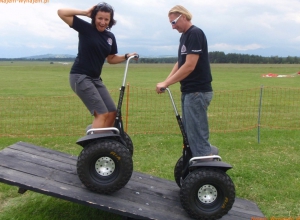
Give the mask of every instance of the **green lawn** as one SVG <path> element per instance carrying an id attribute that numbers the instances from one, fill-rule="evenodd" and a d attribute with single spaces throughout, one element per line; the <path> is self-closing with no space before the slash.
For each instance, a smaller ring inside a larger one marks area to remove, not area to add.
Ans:
<path id="1" fill-rule="evenodd" d="M 292 74 L 300 70 L 300 65 L 266 65 L 212 64 L 212 71 L 214 80 L 213 85 L 216 96 L 211 105 L 212 110 L 218 105 L 218 112 L 209 112 L 211 118 L 215 117 L 221 119 L 223 114 L 238 115 L 245 114 L 244 97 L 249 97 L 247 92 L 245 96 L 243 91 L 257 88 L 258 94 L 261 84 L 265 87 L 266 97 L 272 98 L 264 100 L 269 109 L 262 109 L 265 113 L 275 114 L 275 118 L 261 122 L 272 126 L 261 127 L 259 144 L 257 140 L 257 128 L 236 132 L 211 132 L 211 143 L 218 146 L 223 160 L 234 166 L 228 173 L 235 184 L 237 196 L 241 198 L 252 200 L 258 205 L 266 217 L 300 217 L 299 167 L 300 157 L 299 107 L 299 98 L 285 91 L 298 91 L 300 83 L 300 77 L 290 78 L 262 78 L 260 74 L 265 74 L 270 72 L 280 74 Z M 40 109 L 34 105 L 28 105 L 28 100 L 57 100 L 50 106 L 55 106 L 54 110 L 59 118 L 63 111 L 67 120 L 69 115 L 59 98 L 74 96 L 68 84 L 68 76 L 70 65 L 46 62 L 6 62 L 0 62 L 0 94 L 1 124 L 11 124 L 5 131 L 10 134 L 22 129 L 18 124 L 26 112 L 33 112 L 29 117 L 34 117 L 34 112 Z M 17 219 L 52 219 L 122 219 L 117 216 L 84 206 L 31 192 L 27 192 L 23 195 L 17 194 L 17 188 L 0 183 L 0 220 Z M 181 153 L 182 138 L 178 133 L 170 132 L 167 126 L 164 133 L 154 134 L 138 134 L 134 129 L 138 123 L 129 124 L 133 134 L 129 133 L 134 143 L 135 152 L 133 157 L 134 163 L 134 170 L 172 180 L 174 166 Z M 53 129 L 52 121 L 56 118 L 48 118 L 43 114 L 44 121 L 37 121 L 37 128 L 42 125 L 46 129 L 50 129 L 52 135 L 46 136 L 38 136 L 39 130 L 33 130 L 36 136 L 0 136 L 0 150 L 18 141 L 22 141 L 75 155 L 80 153 L 81 148 L 75 144 L 80 134 L 61 136 L 62 129 Z M 164 80 L 172 68 L 170 64 L 133 64 L 129 66 L 127 83 L 134 87 L 138 87 L 154 92 L 156 83 Z M 119 88 L 123 80 L 124 64 L 105 65 L 103 71 L 103 79 L 108 88 L 114 91 Z M 153 106 L 161 110 L 153 112 L 142 109 L 150 120 L 144 126 L 157 116 L 164 113 L 163 109 L 170 109 L 172 113 L 171 104 L 165 94 L 158 96 L 164 105 Z M 277 124 L 282 128 L 290 117 L 293 122 L 287 129 L 275 129 Z M 135 95 L 139 98 L 134 101 L 151 99 L 155 96 L 146 97 L 144 93 Z M 67 127 L 65 131 L 80 129 L 85 130 L 79 126 L 85 123 L 78 122 L 78 127 Z M 215 128 L 224 126 L 224 122 L 218 121 L 211 126 Z M 178 84 L 171 87 L 177 98 Z M 7 105 L 9 99 L 16 99 L 20 102 Z M 70 116 L 70 125 L 75 122 L 76 114 Z M 168 114 L 163 117 L 170 117 L 170 121 L 176 121 L 173 114 Z M 229 110 L 225 105 L 233 102 L 235 107 Z M 254 120 L 247 115 L 241 121 Z M 82 108 L 82 112 L 86 111 L 78 100 L 78 108 Z M 288 110 L 289 116 L 284 115 Z M 257 114 L 257 105 L 254 110 Z M 46 114 L 48 109 L 43 109 Z"/>

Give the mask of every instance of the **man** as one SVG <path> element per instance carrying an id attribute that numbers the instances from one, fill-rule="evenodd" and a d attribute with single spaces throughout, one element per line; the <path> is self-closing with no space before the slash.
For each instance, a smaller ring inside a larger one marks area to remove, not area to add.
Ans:
<path id="1" fill-rule="evenodd" d="M 192 15 L 187 9 L 179 5 L 177 5 L 169 11 L 168 16 L 173 29 L 175 29 L 182 34 L 180 38 L 180 43 L 178 51 L 178 61 L 174 66 L 166 80 L 157 84 L 156 89 L 157 93 L 162 93 L 161 88 L 166 88 L 175 83 L 180 82 L 182 95 L 181 99 L 182 103 L 182 116 L 184 128 L 188 138 L 191 151 L 193 157 L 202 156 L 207 156 L 211 155 L 211 147 L 209 141 L 209 130 L 207 113 L 207 109 L 213 96 L 213 92 L 211 84 L 212 80 L 211 72 L 208 57 L 208 50 L 206 37 L 203 31 L 191 23 Z"/>

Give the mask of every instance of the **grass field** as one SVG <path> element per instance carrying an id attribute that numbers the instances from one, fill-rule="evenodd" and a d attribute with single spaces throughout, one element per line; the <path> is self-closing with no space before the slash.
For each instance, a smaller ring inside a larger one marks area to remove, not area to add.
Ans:
<path id="1" fill-rule="evenodd" d="M 299 130 L 284 130 L 262 129 L 261 134 L 263 140 L 259 145 L 256 140 L 257 130 L 251 130 L 242 132 L 220 133 L 212 133 L 210 139 L 213 144 L 219 147 L 222 159 L 235 167 L 227 172 L 235 184 L 238 197 L 251 200 L 257 204 L 266 217 L 296 217 L 300 216 L 299 168 L 300 156 L 300 139 Z M 51 64 L 47 62 L 0 62 L 0 106 L 5 105 L 1 100 L 8 97 L 37 97 L 42 98 L 73 95 L 68 82 L 68 76 L 70 65 L 64 65 L 57 63 Z M 23 195 L 18 195 L 16 187 L 0 184 L 0 220 L 17 219 L 49 219 L 53 220 L 70 219 L 121 219 L 120 217 L 83 206 L 35 193 L 27 192 Z M 283 88 L 299 88 L 300 82 L 300 77 L 290 78 L 260 78 L 261 74 L 271 73 L 284 74 L 292 74 L 300 71 L 300 65 L 250 65 L 228 64 L 212 64 L 212 71 L 214 80 L 213 85 L 215 92 L 256 88 L 262 85 Z M 136 134 L 131 136 L 136 151 L 133 158 L 135 170 L 172 180 L 174 166 L 181 153 L 181 136 L 174 134 L 165 134 L 153 135 Z M 134 86 L 140 87 L 154 91 L 156 83 L 162 81 L 168 75 L 172 65 L 168 64 L 133 64 L 129 68 L 127 82 Z M 37 137 L 33 138 L 19 137 L 0 137 L 0 150 L 18 141 L 23 141 L 75 155 L 79 154 L 81 148 L 75 144 L 79 136 L 70 136 L 64 137 L 53 134 L 49 137 Z M 124 64 L 105 65 L 102 77 L 108 88 L 113 90 L 119 88 L 123 80 Z M 178 85 L 171 86 L 172 91 L 178 90 Z M 17 103 L 21 106 L 26 103 Z"/>

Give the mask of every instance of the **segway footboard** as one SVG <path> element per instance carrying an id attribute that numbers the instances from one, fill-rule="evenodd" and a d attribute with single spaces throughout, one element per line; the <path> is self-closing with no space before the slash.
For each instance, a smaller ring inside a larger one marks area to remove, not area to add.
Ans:
<path id="1" fill-rule="evenodd" d="M 211 167 L 212 168 L 217 168 L 225 172 L 233 167 L 229 164 L 222 161 L 194 161 L 189 165 L 189 169 L 192 170 L 199 168 Z"/>
<path id="2" fill-rule="evenodd" d="M 122 140 L 119 134 L 109 133 L 96 133 L 92 134 L 89 134 L 77 140 L 76 144 L 77 144 L 83 147 L 83 148 L 89 145 L 90 143 L 95 141 L 99 139 L 103 139 L 107 138 L 111 139 L 115 139 L 119 141 L 123 141 Z M 125 144 L 124 142 L 123 144 Z"/>
<path id="3" fill-rule="evenodd" d="M 103 128 L 97 129 L 99 128 L 94 129 L 93 130 L 92 125 L 88 125 L 86 129 L 86 136 L 83 137 L 79 139 L 76 143 L 81 146 L 84 147 L 88 145 L 89 143 L 94 141 L 98 139 L 109 138 L 113 139 L 118 141 L 127 147 L 131 154 L 132 155 L 133 155 L 134 149 L 133 143 L 130 137 L 125 131 L 121 132 L 116 128 L 115 127 Z"/>

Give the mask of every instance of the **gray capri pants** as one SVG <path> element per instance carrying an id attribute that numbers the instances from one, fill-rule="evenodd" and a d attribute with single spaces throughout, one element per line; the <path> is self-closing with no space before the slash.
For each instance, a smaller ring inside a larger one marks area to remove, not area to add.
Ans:
<path id="1" fill-rule="evenodd" d="M 73 91 L 75 92 L 85 105 L 93 116 L 95 111 L 99 114 L 102 114 L 110 112 L 116 111 L 116 106 L 107 89 L 100 79 L 95 79 L 83 74 L 70 74 L 69 79 L 70 85 Z"/>

